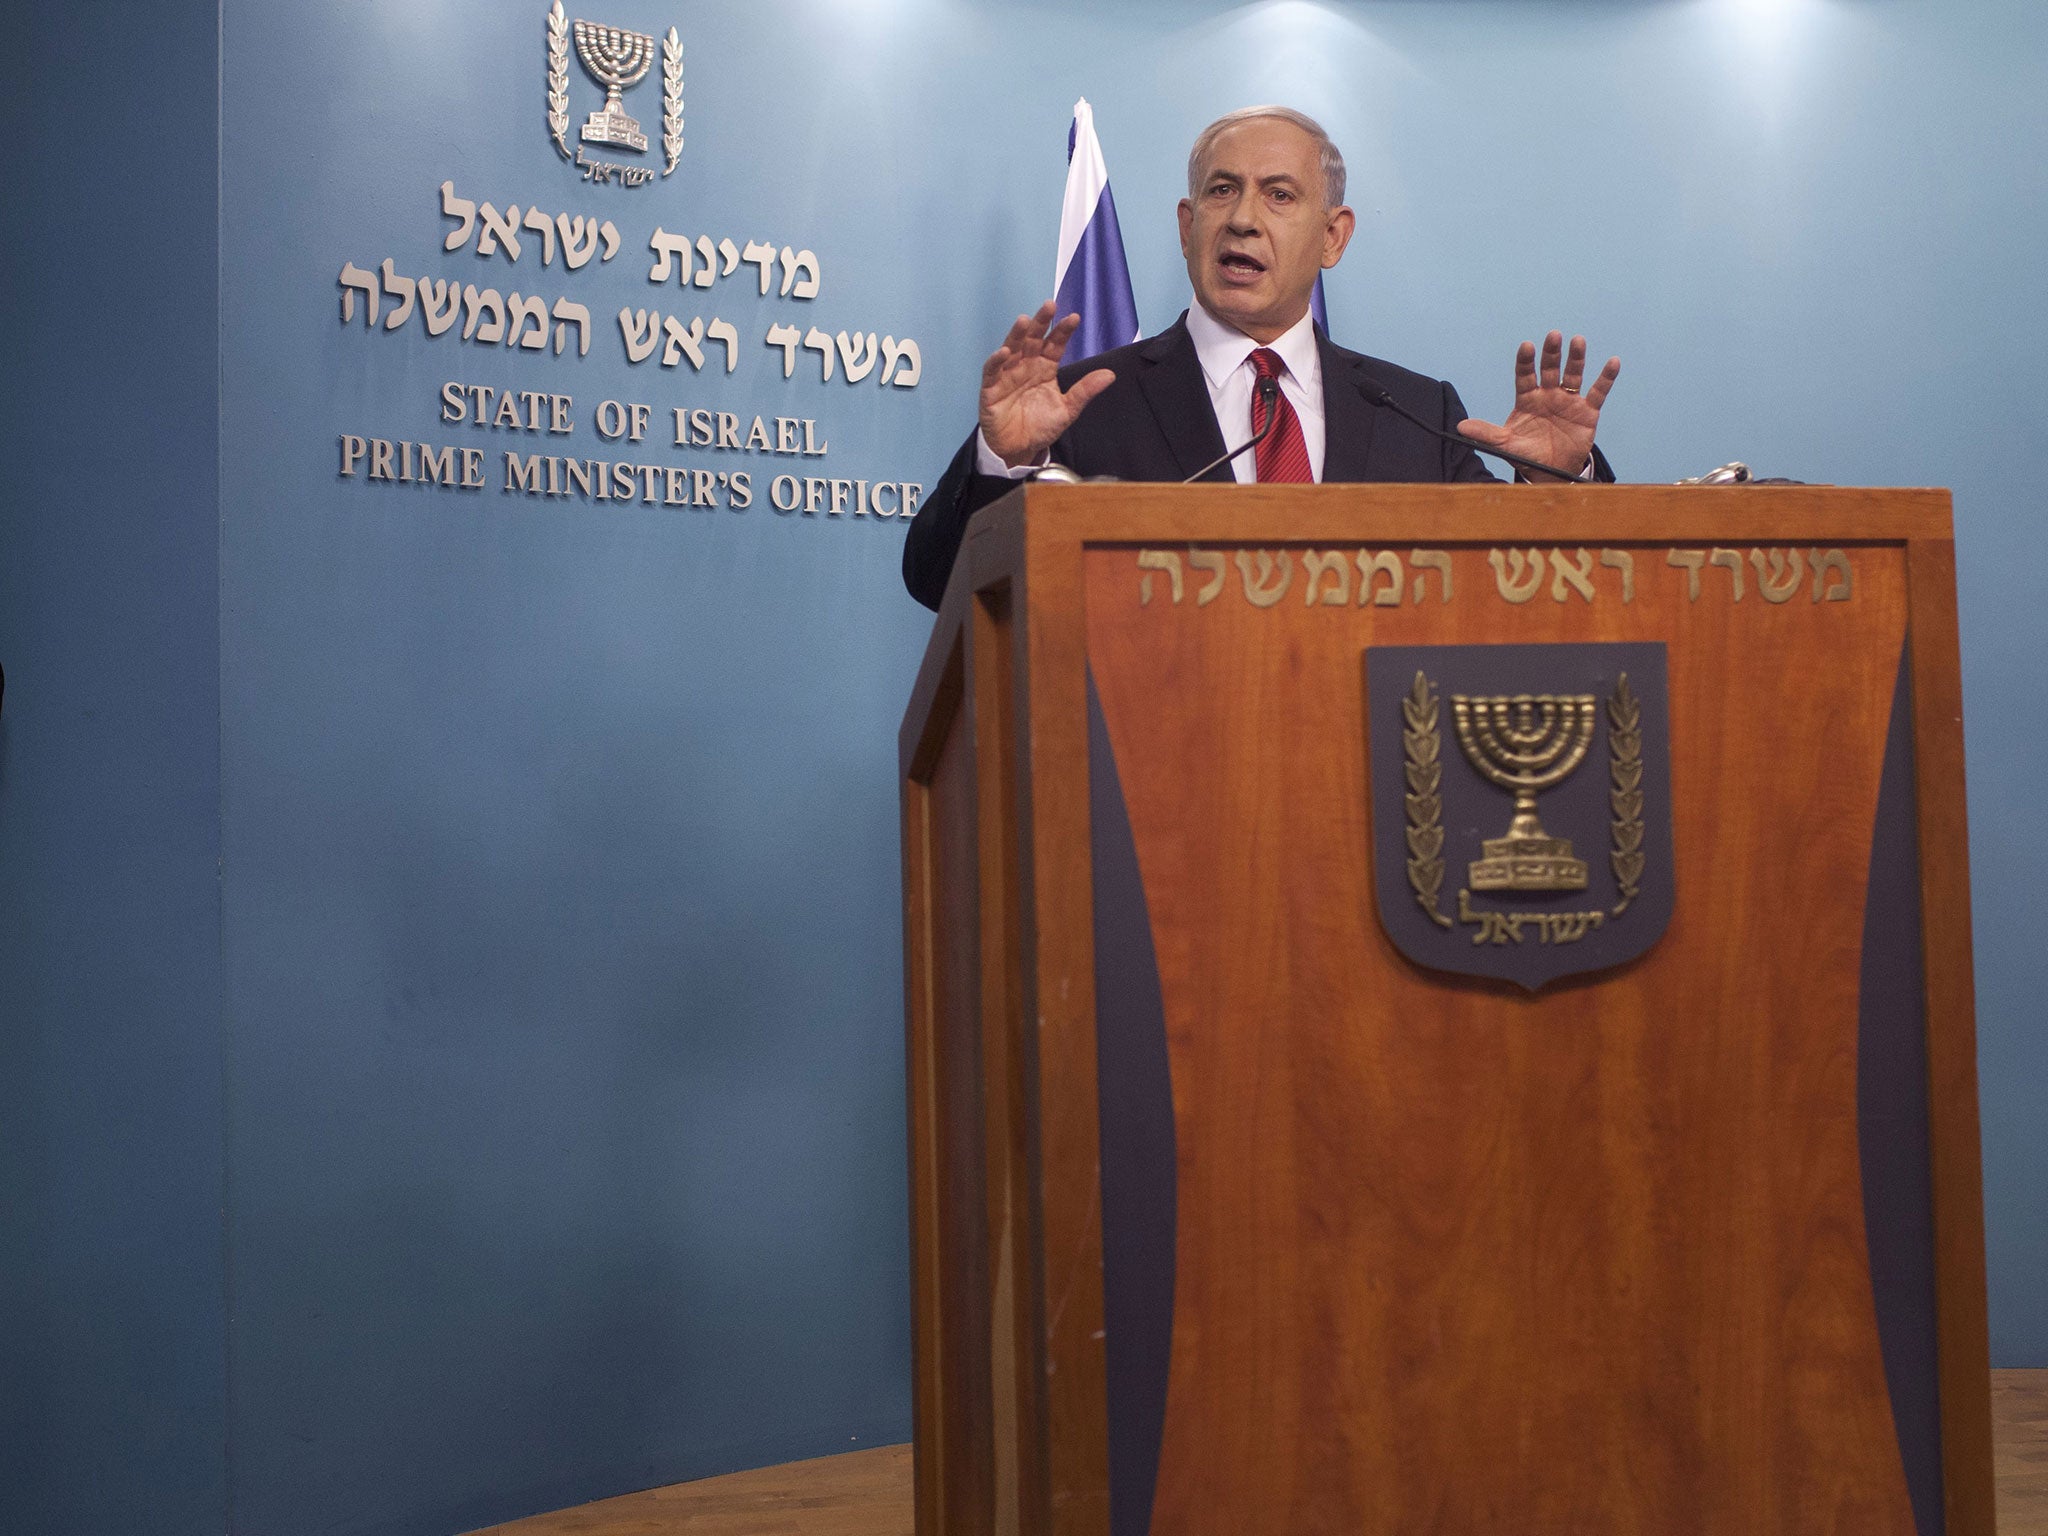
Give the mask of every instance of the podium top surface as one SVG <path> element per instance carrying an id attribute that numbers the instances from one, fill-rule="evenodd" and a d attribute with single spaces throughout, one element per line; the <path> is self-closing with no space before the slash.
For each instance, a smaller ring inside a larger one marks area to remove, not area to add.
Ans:
<path id="1" fill-rule="evenodd" d="M 1077 485 L 1027 484 L 976 516 L 963 549 L 989 539 L 1013 539 L 1027 515 L 1037 535 L 1089 543 L 1362 541 L 1400 539 L 1456 544 L 1603 543 L 1846 543 L 1952 539 L 1951 495 L 1946 489 L 1823 486 L 1517 485 L 1497 482 L 1459 485 L 1180 485 L 1115 481 Z"/>

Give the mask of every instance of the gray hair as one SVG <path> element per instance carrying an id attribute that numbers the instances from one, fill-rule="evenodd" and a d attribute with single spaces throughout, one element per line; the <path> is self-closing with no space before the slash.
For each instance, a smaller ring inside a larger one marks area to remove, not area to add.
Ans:
<path id="1" fill-rule="evenodd" d="M 1199 185 L 1208 155 L 1218 137 L 1227 130 L 1248 122 L 1265 119 L 1283 120 L 1306 133 L 1317 143 L 1320 168 L 1324 178 L 1327 207 L 1334 208 L 1342 206 L 1346 187 L 1346 170 L 1341 153 L 1319 123 L 1302 112 L 1279 105 L 1262 105 L 1235 110 L 1217 119 L 1206 127 L 1196 139 L 1188 159 L 1188 184 L 1190 199 L 1199 197 Z"/>

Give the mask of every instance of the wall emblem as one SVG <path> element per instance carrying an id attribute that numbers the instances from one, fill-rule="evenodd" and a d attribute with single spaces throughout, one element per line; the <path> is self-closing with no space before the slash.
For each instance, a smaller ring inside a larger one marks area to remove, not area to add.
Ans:
<path id="1" fill-rule="evenodd" d="M 624 108 L 624 93 L 649 75 L 659 54 L 661 69 L 662 148 L 665 156 L 664 177 L 674 171 L 683 145 L 682 46 L 674 26 L 659 43 L 652 35 L 578 19 L 571 24 L 560 0 L 554 0 L 547 14 L 547 121 L 552 140 L 563 159 L 573 159 L 586 180 L 637 186 L 652 180 L 656 172 L 649 166 L 600 160 L 585 154 L 584 144 L 646 154 L 650 142 L 639 121 Z M 582 124 L 574 151 L 570 146 L 569 61 L 571 41 L 586 74 L 605 93 L 602 104 Z"/>
<path id="2" fill-rule="evenodd" d="M 1668 926 L 1673 899 L 1664 646 L 1656 643 L 1375 647 L 1366 652 L 1374 881 L 1382 924 L 1404 956 L 1430 969 L 1510 980 L 1532 991 L 1562 977 L 1616 966 L 1647 952 Z"/>

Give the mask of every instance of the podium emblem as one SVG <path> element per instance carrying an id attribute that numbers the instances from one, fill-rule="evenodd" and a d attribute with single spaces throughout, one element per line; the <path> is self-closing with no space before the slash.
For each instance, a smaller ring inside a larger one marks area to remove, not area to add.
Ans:
<path id="1" fill-rule="evenodd" d="M 1594 734 L 1597 703 L 1595 695 L 1458 696 L 1451 699 L 1459 744 L 1475 769 L 1514 796 L 1514 816 L 1505 836 L 1484 841 L 1485 857 L 1469 866 L 1471 889 L 1481 891 L 1584 891 L 1588 882 L 1586 863 L 1574 856 L 1570 840 L 1548 836 L 1537 819 L 1536 791 L 1558 785 L 1580 765 Z"/>
<path id="2" fill-rule="evenodd" d="M 1664 646 L 1654 643 L 1374 647 L 1365 652 L 1374 885 L 1382 924 L 1397 948 L 1413 962 L 1436 970 L 1510 981 L 1532 991 L 1563 977 L 1616 967 L 1644 954 L 1666 931 L 1673 899 Z"/>

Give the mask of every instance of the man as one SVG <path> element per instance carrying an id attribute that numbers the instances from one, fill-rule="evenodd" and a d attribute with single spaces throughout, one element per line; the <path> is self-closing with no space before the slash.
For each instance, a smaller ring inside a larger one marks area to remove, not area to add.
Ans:
<path id="1" fill-rule="evenodd" d="M 1290 108 L 1255 106 L 1220 118 L 1198 137 L 1189 160 L 1189 196 L 1178 204 L 1179 231 L 1195 302 L 1168 331 L 1064 369 L 1059 362 L 1079 316 L 1053 323 L 1053 302 L 1018 320 L 982 372 L 978 430 L 957 454 L 905 536 L 904 577 L 912 596 L 936 609 L 970 517 L 1038 467 L 1057 462 L 1082 475 L 1153 481 L 1187 479 L 1268 424 L 1265 403 L 1279 384 L 1269 431 L 1259 448 L 1209 472 L 1210 480 L 1449 481 L 1493 479 L 1471 449 L 1433 437 L 1376 400 L 1383 390 L 1416 416 L 1479 443 L 1593 478 L 1614 478 L 1593 445 L 1600 409 L 1620 369 L 1614 357 L 1582 394 L 1585 339 L 1550 332 L 1541 353 L 1527 341 L 1517 350 L 1514 408 L 1502 426 L 1468 419 L 1452 386 L 1333 345 L 1313 328 L 1308 305 L 1318 273 L 1340 261 L 1356 223 L 1345 205 L 1343 158 L 1318 124 Z"/>

